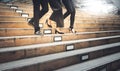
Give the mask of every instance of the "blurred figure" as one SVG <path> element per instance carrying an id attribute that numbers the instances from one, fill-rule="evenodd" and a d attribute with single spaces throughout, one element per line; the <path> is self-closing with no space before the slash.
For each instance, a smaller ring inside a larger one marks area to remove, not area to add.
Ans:
<path id="1" fill-rule="evenodd" d="M 63 16 L 62 12 L 62 8 L 59 2 L 59 0 L 49 0 L 49 3 L 53 11 L 53 12 L 50 17 L 46 22 L 49 27 L 53 27 L 51 25 L 51 21 L 55 21 L 57 25 L 57 27 L 55 31 L 55 33 L 64 34 L 61 30 L 62 29 L 59 29 L 64 27 Z"/>
<path id="2" fill-rule="evenodd" d="M 74 25 L 75 17 L 75 8 L 73 3 L 72 0 L 62 0 L 62 2 L 67 10 L 68 11 L 64 13 L 64 19 L 70 15 L 70 26 L 69 27 L 71 32 L 74 33 L 75 33 L 75 30 L 73 29 Z"/>
<path id="3" fill-rule="evenodd" d="M 39 23 L 39 19 L 48 12 L 48 0 L 32 0 L 33 2 L 34 16 L 29 22 L 30 25 L 33 25 L 35 30 L 34 34 L 38 35 L 41 34 L 40 31 Z M 41 11 L 40 9 L 40 4 L 42 7 Z"/>

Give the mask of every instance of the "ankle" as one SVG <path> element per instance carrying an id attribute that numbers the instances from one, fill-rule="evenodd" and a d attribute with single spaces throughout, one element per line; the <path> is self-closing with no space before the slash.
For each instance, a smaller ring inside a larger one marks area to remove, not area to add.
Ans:
<path id="1" fill-rule="evenodd" d="M 64 34 L 64 32 L 62 32 L 60 28 L 56 28 L 55 31 L 55 33 L 62 34 Z"/>
<path id="2" fill-rule="evenodd" d="M 51 20 L 49 19 L 47 19 L 49 25 L 51 25 Z"/>
<path id="3" fill-rule="evenodd" d="M 61 29 L 60 28 L 56 28 L 57 31 L 61 31 Z"/>
<path id="4" fill-rule="evenodd" d="M 73 29 L 73 27 L 71 26 L 68 28 Z"/>

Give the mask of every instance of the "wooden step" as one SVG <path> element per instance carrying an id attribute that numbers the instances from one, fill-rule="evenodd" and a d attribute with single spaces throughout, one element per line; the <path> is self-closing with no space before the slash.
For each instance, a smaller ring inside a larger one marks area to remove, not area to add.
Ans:
<path id="1" fill-rule="evenodd" d="M 33 35 L 34 34 L 34 30 L 32 29 L 27 29 L 21 28 L 23 29 L 19 28 L 20 29 L 16 28 L 3 28 L 5 29 L 0 28 L 0 34 L 1 32 L 0 36 L 2 37 L 3 36 L 15 36 L 20 35 L 18 36 L 23 35 Z"/>
<path id="2" fill-rule="evenodd" d="M 19 9 L 26 10 L 26 9 L 29 10 L 33 10 L 33 5 L 29 5 L 25 6 L 24 4 L 23 6 L 15 5 L 19 7 Z"/>
<path id="3" fill-rule="evenodd" d="M 21 21 L 17 20 L 19 21 L 0 21 L 0 28 L 34 28 L 31 26 L 30 24 L 29 26 L 27 21 Z"/>
<path id="4" fill-rule="evenodd" d="M 23 9 L 23 7 L 27 8 L 27 7 L 31 8 L 33 5 L 32 4 L 20 3 L 14 3 L 13 5 L 20 7 L 22 7 Z"/>
<path id="5" fill-rule="evenodd" d="M 66 67 L 65 68 L 62 68 L 54 71 L 92 71 L 95 70 L 96 71 L 97 69 L 94 69 L 95 68 L 99 67 L 103 65 L 104 66 L 104 65 L 108 65 L 108 64 L 110 65 L 110 64 L 112 65 L 113 64 L 115 65 L 115 64 L 118 64 L 116 65 L 117 66 L 117 68 L 120 67 L 118 65 L 120 65 L 120 57 L 119 56 L 120 53 L 112 54 L 107 56 L 109 56 L 101 57 L 101 58 L 98 58 L 93 60 L 90 60 L 91 61 L 84 62 L 79 64 L 73 65 L 72 66 Z M 108 66 L 109 68 L 103 67 L 103 70 L 109 69 L 110 70 L 110 69 L 113 69 L 112 71 L 114 71 L 114 66 L 112 66 L 112 68 L 111 68 Z M 115 62 L 115 61 L 118 61 L 119 63 Z M 116 63 L 114 64 L 114 63 Z M 93 70 L 92 70 L 93 69 Z M 100 69 L 99 69 L 100 70 Z M 102 69 L 101 70 L 102 70 Z"/>
<path id="6" fill-rule="evenodd" d="M 0 4 L 0 9 L 3 8 L 9 8 L 11 7 L 5 4 Z"/>
<path id="7" fill-rule="evenodd" d="M 0 35 L 1 37 L 6 36 L 20 36 L 29 35 L 33 35 L 34 33 L 34 28 L 32 26 L 25 24 L 27 25 L 23 24 L 22 26 L 27 27 L 31 27 L 29 28 L 0 28 Z M 106 27 L 104 28 L 77 28 L 73 29 L 77 32 L 75 33 L 80 33 L 81 32 L 82 33 L 87 31 L 88 33 L 91 32 L 105 31 L 109 31 L 107 32 L 112 31 L 120 31 L 116 29 L 119 29 L 119 27 L 113 27 L 115 28 L 111 27 L 113 28 L 109 27 L 110 28 Z M 55 34 L 55 28 L 44 28 L 42 26 L 40 30 L 43 35 L 50 34 Z M 68 29 L 70 28 L 64 28 L 60 29 L 66 34 L 69 33 L 73 33 Z M 17 27 L 20 25 L 16 25 Z"/>
<path id="8" fill-rule="evenodd" d="M 52 71 L 59 68 L 75 64 L 79 63 L 84 61 L 85 60 L 81 61 L 80 62 L 80 57 L 81 59 L 83 55 L 84 57 L 84 54 L 88 53 L 88 54 L 90 53 L 98 50 L 98 52 L 95 53 L 99 55 L 98 53 L 99 53 L 99 50 L 103 50 L 111 48 L 115 48 L 116 46 L 120 46 L 120 44 L 118 43 L 112 43 L 114 44 L 109 44 L 93 47 L 92 47 L 84 49 L 75 50 L 67 52 L 57 53 L 58 54 L 53 54 L 42 56 L 40 56 L 32 58 L 23 59 L 15 61 L 3 63 L 0 64 L 0 70 L 9 70 L 14 71 L 18 70 L 19 71 L 24 69 L 25 70 L 29 70 L 30 67 L 30 70 L 32 66 L 34 70 L 31 71 L 37 71 L 39 70 L 38 69 L 42 71 L 46 71 L 50 70 Z M 112 58 L 110 57 L 115 57 L 115 59 L 111 61 L 114 61 L 119 59 L 119 57 L 117 57 L 120 53 L 115 53 L 117 54 L 111 54 L 109 58 L 109 56 L 104 59 L 108 58 L 106 59 L 110 58 L 110 62 Z M 101 54 L 104 55 L 104 54 L 105 53 Z M 35 70 L 36 68 L 37 70 Z"/>
<path id="9" fill-rule="evenodd" d="M 29 18 L 25 18 L 24 17 L 23 18 L 19 16 L 7 17 L 6 15 L 5 17 L 6 17 L 10 19 L 10 21 L 9 21 L 6 19 L 3 21 L 2 20 L 0 21 L 0 28 L 29 28 L 29 26 L 25 26 L 28 25 L 28 22 L 27 21 Z M 113 27 L 120 27 L 120 24 L 116 23 L 113 24 L 112 22 L 111 24 L 99 23 L 97 25 L 96 23 L 91 24 L 91 23 L 82 23 L 81 25 L 80 23 L 76 23 L 74 24 L 74 28 L 82 28 L 83 27 L 89 28 L 89 27 L 91 28 L 91 27 L 96 27 L 96 28 L 99 28 L 99 27 L 108 27 L 109 26 L 109 27 L 112 27 L 113 26 Z M 39 22 L 44 25 L 43 26 L 44 28 L 48 28 L 48 26 L 45 24 L 46 19 L 43 18 L 44 20 L 41 20 Z M 70 24 L 66 22 L 64 25 L 65 28 L 68 28 Z M 57 25 L 54 22 L 52 24 L 54 28 Z M 16 17 L 21 18 L 21 20 L 13 19 L 16 18 Z M 2 19 L 2 17 L 4 17 L 4 16 L 1 16 L 1 19 Z M 26 20 L 26 22 L 24 20 Z M 23 24 L 21 24 L 23 22 Z M 19 24 L 19 23 L 21 23 Z M 8 26 L 8 25 L 10 25 Z M 18 25 L 20 25 L 18 26 Z M 13 21 L 12 21 L 13 20 Z M 15 23 L 16 23 L 16 24 Z M 21 25 L 20 24 L 21 24 Z M 14 26 L 14 27 L 13 27 Z"/>
<path id="10" fill-rule="evenodd" d="M 0 16 L 0 21 L 3 21 L 1 22 L 6 21 L 17 21 L 15 22 L 20 21 L 27 21 L 27 19 L 22 17 L 16 17 L 12 16 L 14 17 L 10 16 Z"/>
<path id="11" fill-rule="evenodd" d="M 14 12 L 0 12 L 0 16 L 21 16 L 21 14 Z"/>
<path id="12" fill-rule="evenodd" d="M 10 32 L 11 31 L 13 30 L 14 31 L 19 30 L 23 31 L 21 30 L 28 29 L 32 29 L 33 31 L 33 26 L 30 25 L 26 22 L 1 22 L 0 25 L 0 33 L 3 32 L 1 33 L 6 32 L 3 34 L 7 34 L 10 28 Z M 97 27 L 92 26 L 94 27 L 88 27 L 87 23 L 85 26 L 82 26 L 82 23 L 81 26 L 78 28 L 74 28 L 76 32 L 84 32 L 89 31 L 87 32 L 101 31 L 117 30 L 119 30 L 119 26 L 115 26 L 111 25 L 106 27 L 105 25 L 104 27 L 102 26 L 103 27 L 99 26 L 98 27 L 95 25 Z M 49 33 L 51 30 L 52 33 L 50 34 L 54 33 L 53 34 L 55 33 L 55 28 L 50 28 L 45 24 L 39 24 L 41 28 L 41 32 L 44 33 L 42 32 L 47 32 L 48 29 Z M 70 28 L 62 28 L 61 30 L 65 33 L 71 33 L 69 29 Z M 13 29 L 17 29 L 15 30 Z M 22 36 L 22 33 L 21 34 Z M 1 35 L 2 37 L 2 34 Z"/>
<path id="13" fill-rule="evenodd" d="M 0 28 L 0 34 L 1 32 L 0 36 L 2 37 L 3 36 L 19 36 L 30 35 L 34 35 L 34 29 L 32 28 Z M 40 30 L 43 35 L 46 34 L 55 34 L 55 29 L 50 29 L 52 28 L 44 29 L 44 28 Z"/>
<path id="14" fill-rule="evenodd" d="M 14 5 L 9 6 L 5 5 L 6 6 L 0 6 L 0 9 L 2 9 L 6 11 L 7 10 L 14 10 L 18 9 L 18 6 L 14 6 Z"/>
<path id="15" fill-rule="evenodd" d="M 39 36 L 41 35 L 37 36 L 33 35 L 34 36 L 18 36 L 4 37 L 0 37 L 0 45 L 1 43 L 0 47 L 16 46 L 27 45 L 31 44 L 44 43 L 48 43 L 56 41 L 66 41 L 79 39 L 88 38 L 97 37 L 98 35 L 98 37 L 102 36 L 117 35 L 119 34 L 119 31 L 110 31 L 108 32 L 109 31 L 103 32 L 105 31 L 101 32 L 97 31 L 97 32 L 90 33 L 92 32 L 88 33 L 90 32 L 85 33 L 83 32 L 84 33 L 73 34 L 69 34 L 59 35 L 61 34 L 55 35 L 57 34 L 52 35 L 48 36 L 50 35 L 47 36 L 43 35 Z M 48 39 L 50 40 L 45 40 Z M 30 42 L 25 42 L 28 41 Z M 7 45 L 2 45 L 5 44 Z M 113 34 L 111 33 L 113 32 Z"/>
<path id="16" fill-rule="evenodd" d="M 13 9 L 10 7 L 1 7 L 0 9 L 2 9 L 0 12 L 16 12 L 16 10 L 22 10 L 18 8 L 19 9 Z M 23 10 L 22 11 L 23 13 Z M 18 12 L 17 11 L 17 13 L 18 13 Z"/>
<path id="17" fill-rule="evenodd" d="M 22 12 L 24 11 L 18 8 L 17 6 L 17 9 L 15 5 L 15 7 L 13 6 L 6 8 L 2 7 L 4 8 L 0 8 L 1 9 L 3 10 L 1 11 L 0 12 L 0 16 L 22 16 L 23 14 L 27 14 Z M 14 8 L 15 8 L 15 9 L 14 10 Z"/>
<path id="18" fill-rule="evenodd" d="M 15 10 L 14 9 L 6 8 L 0 8 L 1 9 L 0 12 L 15 12 Z"/>

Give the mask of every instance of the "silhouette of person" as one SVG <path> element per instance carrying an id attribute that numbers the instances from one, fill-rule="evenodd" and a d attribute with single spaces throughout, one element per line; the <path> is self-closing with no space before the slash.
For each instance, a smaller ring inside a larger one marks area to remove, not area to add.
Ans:
<path id="1" fill-rule="evenodd" d="M 47 13 L 49 8 L 48 7 L 48 0 L 32 0 L 33 4 L 33 10 L 34 8 L 33 13 L 34 11 L 34 17 L 29 21 L 29 25 L 30 24 L 34 26 L 34 30 L 35 30 L 34 34 L 38 35 L 42 33 L 40 33 L 39 20 L 40 18 Z M 42 6 L 42 9 L 40 11 L 40 6 Z"/>
<path id="2" fill-rule="evenodd" d="M 74 5 L 72 0 L 62 0 L 62 2 L 67 10 L 64 14 L 64 19 L 70 15 L 70 26 L 69 27 L 71 32 L 74 33 L 76 31 L 73 29 L 75 18 L 75 11 L 76 13 Z"/>
<path id="3" fill-rule="evenodd" d="M 63 17 L 62 8 L 59 2 L 59 0 L 49 0 L 50 7 L 52 8 L 53 12 L 48 20 L 46 21 L 48 26 L 51 27 L 52 27 L 51 24 L 51 20 L 56 22 L 57 26 L 56 30 L 55 31 L 55 32 L 61 34 L 65 34 L 60 30 L 62 29 L 59 29 L 64 27 L 64 21 L 63 23 L 64 18 Z"/>

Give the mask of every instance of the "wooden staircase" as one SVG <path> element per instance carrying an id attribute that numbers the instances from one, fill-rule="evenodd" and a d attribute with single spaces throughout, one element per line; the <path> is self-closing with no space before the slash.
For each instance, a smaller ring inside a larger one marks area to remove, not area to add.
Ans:
<path id="1" fill-rule="evenodd" d="M 55 71 L 53 70 L 60 71 L 103 71 L 101 70 L 110 71 L 116 71 L 120 69 L 120 55 L 119 57 L 120 51 L 120 17 L 117 15 L 96 16 L 90 15 L 84 12 L 79 11 L 77 10 L 75 18 L 75 23 L 74 27 L 77 32 L 78 33 L 71 33 L 68 28 L 69 26 L 69 18 L 65 19 L 65 27 L 61 29 L 66 33 L 64 34 L 55 34 L 55 28 L 49 28 L 45 23 L 46 19 L 49 18 L 50 15 L 52 11 L 51 10 L 40 20 L 40 24 L 42 35 L 34 35 L 34 30 L 32 26 L 28 25 L 28 21 L 33 15 L 33 11 L 32 6 L 31 4 L 15 2 L 16 3 L 10 4 L 0 3 L 0 71 Z M 98 61 L 97 65 L 94 64 Z M 64 8 L 62 12 L 65 12 Z M 55 27 L 55 23 L 53 23 L 54 25 Z M 106 60 L 105 62 L 103 61 Z"/>

